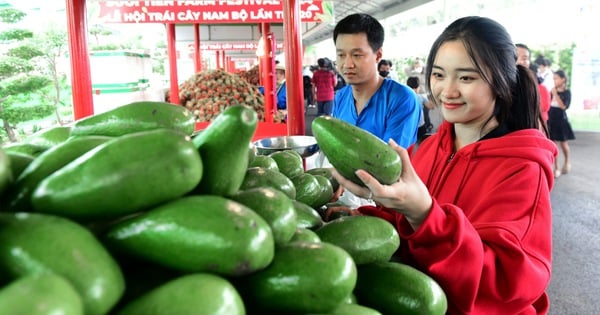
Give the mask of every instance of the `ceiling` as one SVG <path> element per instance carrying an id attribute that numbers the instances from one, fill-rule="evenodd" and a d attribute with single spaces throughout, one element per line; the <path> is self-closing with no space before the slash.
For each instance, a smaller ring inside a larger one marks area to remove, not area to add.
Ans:
<path id="1" fill-rule="evenodd" d="M 355 13 L 365 13 L 371 15 L 380 20 L 387 18 L 434 0 L 361 0 L 333 0 L 333 21 L 321 23 L 311 22 L 301 22 L 302 44 L 307 47 L 323 41 L 332 39 L 333 31 L 336 23 L 346 16 Z M 246 24 L 200 24 L 199 29 L 201 43 L 208 45 L 217 45 L 221 43 L 233 43 L 258 42 L 261 33 L 258 25 Z M 177 24 L 176 29 L 176 40 L 184 42 L 193 42 L 194 38 L 193 25 Z M 279 45 L 283 46 L 284 33 L 283 24 L 270 24 L 270 29 Z M 245 58 L 255 56 L 255 50 L 242 50 L 228 49 L 227 55 L 236 58 Z"/>
<path id="2" fill-rule="evenodd" d="M 303 23 L 303 45 L 311 45 L 332 38 L 334 28 L 338 21 L 351 14 L 358 13 L 366 13 L 380 20 L 387 18 L 432 1 L 433 0 L 343 0 L 333 0 L 334 14 L 334 20 L 329 23 Z"/>

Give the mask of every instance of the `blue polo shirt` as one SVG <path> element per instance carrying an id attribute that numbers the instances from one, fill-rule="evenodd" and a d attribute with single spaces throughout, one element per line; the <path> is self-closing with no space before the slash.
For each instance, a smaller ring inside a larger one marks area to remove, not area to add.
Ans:
<path id="1" fill-rule="evenodd" d="M 281 110 L 285 110 L 287 108 L 286 95 L 286 85 L 285 81 L 284 81 L 276 92 L 277 106 L 277 108 Z"/>
<path id="2" fill-rule="evenodd" d="M 384 80 L 384 82 L 367 103 L 360 115 L 357 113 L 351 86 L 349 85 L 339 90 L 335 95 L 332 116 L 357 126 L 372 133 L 387 143 L 390 138 L 394 139 L 400 146 L 407 148 L 416 142 L 419 122 L 421 115 L 421 105 L 416 95 L 412 89 L 405 85 L 392 80 Z"/>

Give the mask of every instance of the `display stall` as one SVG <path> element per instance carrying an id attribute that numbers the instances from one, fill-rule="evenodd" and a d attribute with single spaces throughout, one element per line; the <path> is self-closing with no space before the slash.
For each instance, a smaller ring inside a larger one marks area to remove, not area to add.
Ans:
<path id="1" fill-rule="evenodd" d="M 258 4 L 242 1 L 102 1 L 66 0 L 69 37 L 69 50 L 71 61 L 74 112 L 75 120 L 94 114 L 94 109 L 86 24 L 87 5 L 100 5 L 100 14 L 107 23 L 161 23 L 166 25 L 167 33 L 167 45 L 169 65 L 170 103 L 179 104 L 178 90 L 176 36 L 176 26 L 180 24 L 194 25 L 194 45 L 193 49 L 195 70 L 201 70 L 201 41 L 199 29 L 200 25 L 209 24 L 259 24 L 262 37 L 259 55 L 262 76 L 261 81 L 265 88 L 265 121 L 260 123 L 256 136 L 289 135 L 301 135 L 305 133 L 304 104 L 302 76 L 303 49 L 301 39 L 301 22 L 320 22 L 332 17 L 325 12 L 323 1 L 269 1 Z M 271 114 L 274 107 L 274 67 L 275 39 L 270 29 L 271 23 L 283 23 L 284 37 L 288 115 L 286 124 L 273 123 Z M 216 64 L 220 69 L 231 69 L 232 58 L 226 55 L 226 50 L 216 51 Z M 198 129 L 203 128 L 206 124 L 199 124 Z"/>

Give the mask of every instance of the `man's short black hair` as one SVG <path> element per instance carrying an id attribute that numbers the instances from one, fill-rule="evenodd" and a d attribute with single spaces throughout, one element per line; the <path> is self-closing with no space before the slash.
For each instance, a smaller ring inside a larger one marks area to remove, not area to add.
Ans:
<path id="1" fill-rule="evenodd" d="M 386 65 L 392 67 L 393 65 L 391 61 L 386 59 L 381 59 L 379 63 L 378 64 L 378 68 L 382 66 L 382 65 Z"/>
<path id="2" fill-rule="evenodd" d="M 415 76 L 411 76 L 407 78 L 407 82 L 406 82 L 408 86 L 414 89 L 418 87 L 419 87 L 420 83 L 420 79 L 417 77 Z"/>
<path id="3" fill-rule="evenodd" d="M 378 20 L 368 14 L 356 13 L 357 14 L 352 14 L 345 17 L 336 24 L 333 33 L 334 45 L 336 42 L 339 34 L 356 34 L 365 33 L 370 46 L 374 52 L 378 50 L 383 46 L 384 38 L 384 28 Z"/>

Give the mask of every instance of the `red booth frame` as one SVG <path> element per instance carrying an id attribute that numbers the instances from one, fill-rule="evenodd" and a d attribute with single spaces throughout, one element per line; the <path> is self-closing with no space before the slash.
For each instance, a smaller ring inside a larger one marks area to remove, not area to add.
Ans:
<path id="1" fill-rule="evenodd" d="M 300 10 L 300 0 L 283 0 L 284 51 L 286 68 L 287 108 L 288 114 L 287 123 L 259 122 L 254 139 L 286 135 L 305 135 L 304 101 L 302 79 L 303 55 Z M 86 0 L 66 0 L 67 25 L 69 40 L 69 49 L 71 68 L 71 77 L 74 119 L 80 119 L 94 114 L 90 63 L 87 42 L 86 7 Z M 178 84 L 176 66 L 175 33 L 175 24 L 167 24 L 167 46 L 170 68 L 170 103 L 179 104 L 178 94 Z M 264 58 L 270 59 L 264 63 L 273 64 L 272 54 L 265 54 Z M 195 46 L 195 56 L 199 59 L 199 39 Z M 196 129 L 204 129 L 209 123 L 198 123 Z M 263 36 L 268 35 L 268 28 L 262 26 Z M 266 104 L 265 112 L 269 111 L 273 103 Z M 264 71 L 273 71 L 272 67 L 267 67 Z M 271 117 L 268 113 L 266 117 Z"/>

